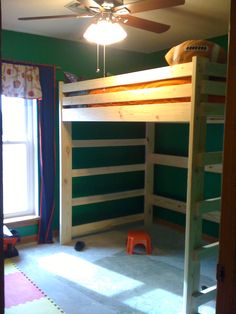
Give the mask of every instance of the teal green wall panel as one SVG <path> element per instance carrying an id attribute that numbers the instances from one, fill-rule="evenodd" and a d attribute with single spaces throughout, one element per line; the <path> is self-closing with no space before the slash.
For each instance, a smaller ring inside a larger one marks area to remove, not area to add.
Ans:
<path id="1" fill-rule="evenodd" d="M 155 133 L 156 142 L 155 143 L 155 151 L 156 153 L 173 155 L 182 156 L 186 156 L 188 155 L 189 127 L 187 124 L 165 123 L 166 124 L 161 123 L 163 124 L 156 124 Z"/>
<path id="2" fill-rule="evenodd" d="M 144 156 L 145 146 L 130 146 L 122 147 L 118 146 L 116 147 L 106 147 L 100 148 L 102 147 L 88 148 L 73 148 L 72 160 L 73 168 L 74 169 L 110 166 L 126 165 L 140 163 L 144 163 Z"/>
<path id="3" fill-rule="evenodd" d="M 129 190 L 140 189 L 144 188 L 144 171 L 135 171 L 137 172 L 119 173 L 102 175 L 79 177 L 73 178 L 72 191 L 72 198 L 110 193 L 122 192 Z"/>
<path id="4" fill-rule="evenodd" d="M 139 197 L 129 198 L 120 200 L 104 202 L 100 203 L 84 205 L 76 206 L 73 207 L 72 216 L 73 226 L 94 222 L 102 220 L 110 219 L 124 216 L 137 214 L 143 212 L 143 207 L 144 205 L 143 201 L 143 197 Z"/>
<path id="5" fill-rule="evenodd" d="M 187 179 L 187 169 L 158 165 L 157 167 L 157 164 L 154 168 L 154 192 L 155 194 L 171 198 L 182 201 L 186 201 Z"/>
<path id="6" fill-rule="evenodd" d="M 73 123 L 72 128 L 72 136 L 74 140 L 97 139 L 120 139 L 145 138 L 145 123 L 131 122 L 133 123 L 121 122 L 80 122 L 78 123 Z"/>
<path id="7" fill-rule="evenodd" d="M 38 226 L 36 225 L 29 225 L 31 226 L 19 227 L 15 228 L 19 233 L 20 237 L 22 237 L 34 235 L 38 233 Z"/>

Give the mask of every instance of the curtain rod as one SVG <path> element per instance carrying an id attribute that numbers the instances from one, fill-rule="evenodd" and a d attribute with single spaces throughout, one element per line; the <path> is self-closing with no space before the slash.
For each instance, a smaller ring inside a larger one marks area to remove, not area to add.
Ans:
<path id="1" fill-rule="evenodd" d="M 18 64 L 23 64 L 30 65 L 39 66 L 50 67 L 54 67 L 56 69 L 60 70 L 62 69 L 61 66 L 46 64 L 34 63 L 30 61 L 18 61 L 10 59 L 1 59 L 1 62 L 11 63 Z"/>

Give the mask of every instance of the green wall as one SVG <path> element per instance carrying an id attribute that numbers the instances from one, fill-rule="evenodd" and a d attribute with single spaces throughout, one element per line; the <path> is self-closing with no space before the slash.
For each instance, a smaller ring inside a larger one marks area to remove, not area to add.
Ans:
<path id="1" fill-rule="evenodd" d="M 17 32 L 4 30 L 2 33 L 2 58 L 19 61 L 23 61 L 42 64 L 53 64 L 57 66 L 57 80 L 63 79 L 63 71 L 67 71 L 76 74 L 80 77 L 87 78 L 93 78 L 103 76 L 102 70 L 98 75 L 96 72 L 96 45 L 88 44 L 81 44 L 77 42 L 52 38 L 43 36 L 39 36 Z M 130 52 L 114 49 L 111 46 L 106 49 L 106 71 L 113 74 L 117 74 L 146 69 L 152 67 L 153 60 L 149 60 L 148 55 L 140 53 Z"/>
<path id="2" fill-rule="evenodd" d="M 3 30 L 2 37 L 2 58 L 17 61 L 24 61 L 42 64 L 53 64 L 57 66 L 56 80 L 64 80 L 63 71 L 74 73 L 83 78 L 91 78 L 102 76 L 102 73 L 96 74 L 96 47 L 92 45 L 80 44 L 76 42 Z M 88 148 L 73 149 L 73 168 L 119 165 L 133 163 L 144 163 L 144 146 L 134 146 L 132 147 Z M 73 197 L 97 194 L 107 192 L 118 192 L 128 189 L 135 189 L 143 187 L 144 172 L 140 172 L 77 178 L 73 179 Z M 143 211 L 143 197 L 137 197 L 123 200 L 79 206 L 73 206 L 73 225 L 81 224 L 120 216 L 139 213 Z M 145 123 L 88 123 L 73 123 L 73 139 L 98 139 L 143 138 L 145 134 Z M 108 47 L 106 53 L 106 69 L 109 73 L 118 74 L 167 65 L 164 56 L 168 49 L 150 54 L 143 54 L 119 50 Z M 188 146 L 188 124 L 156 124 L 156 152 L 174 155 L 187 156 Z M 187 171 L 173 167 L 155 166 L 155 192 L 166 197 L 171 197 L 184 201 L 186 197 L 186 185 Z M 208 128 L 207 139 L 207 149 L 217 150 L 221 149 L 223 140 L 223 125 L 212 125 Z M 221 186 L 220 175 L 206 174 L 206 194 L 214 196 L 219 194 Z M 183 225 L 185 219 L 183 215 L 160 208 L 154 208 L 155 216 Z M 204 231 L 209 234 L 217 236 L 218 230 L 217 223 L 204 223 Z M 57 171 L 56 211 L 54 222 L 54 228 L 58 228 L 59 215 L 58 204 L 58 173 Z M 210 39 L 227 49 L 227 35 Z M 20 232 L 25 235 L 30 235 L 36 232 L 35 228 L 21 228 Z"/>

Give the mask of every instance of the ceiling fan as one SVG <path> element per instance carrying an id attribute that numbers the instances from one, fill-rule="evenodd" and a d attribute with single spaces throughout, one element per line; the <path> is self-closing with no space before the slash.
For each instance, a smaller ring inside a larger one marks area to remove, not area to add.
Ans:
<path id="1" fill-rule="evenodd" d="M 35 20 L 67 18 L 91 18 L 97 20 L 103 18 L 108 18 L 113 21 L 121 23 L 125 23 L 126 25 L 152 32 L 157 33 L 162 33 L 166 31 L 170 28 L 170 25 L 165 24 L 143 19 L 132 15 L 132 14 L 136 13 L 165 8 L 172 7 L 184 4 L 186 0 L 143 0 L 128 2 L 121 0 L 76 0 L 72 3 L 70 3 L 64 7 L 66 7 L 76 12 L 75 14 L 45 16 L 23 17 L 17 19 L 23 21 Z"/>

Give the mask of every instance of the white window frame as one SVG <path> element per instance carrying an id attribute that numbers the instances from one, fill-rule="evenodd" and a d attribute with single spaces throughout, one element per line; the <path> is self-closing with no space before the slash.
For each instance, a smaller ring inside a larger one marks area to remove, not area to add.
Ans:
<path id="1" fill-rule="evenodd" d="M 30 100 L 24 99 L 25 109 L 26 132 L 27 136 L 24 140 L 19 140 L 4 139 L 4 126 L 3 129 L 3 150 L 5 145 L 24 144 L 26 145 L 27 163 L 27 194 L 28 198 L 27 203 L 27 208 L 22 209 L 21 211 L 17 210 L 14 212 L 8 213 L 4 210 L 4 206 L 3 207 L 3 213 L 4 219 L 13 218 L 20 218 L 26 216 L 38 216 L 39 204 L 39 195 L 38 176 L 39 178 L 38 170 L 38 145 L 37 122 L 37 107 L 36 100 Z M 4 158 L 3 154 L 3 205 L 4 205 Z M 2 96 L 2 106 L 4 101 L 11 101 L 11 98 L 9 97 Z M 13 101 L 17 101 L 16 97 Z M 3 114 L 3 121 L 4 119 L 4 112 Z M 7 104 L 10 105 L 10 103 Z M 11 196 L 14 197 L 14 195 Z"/>

